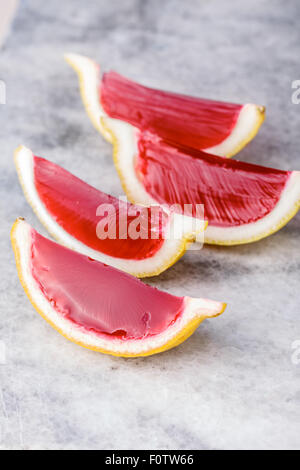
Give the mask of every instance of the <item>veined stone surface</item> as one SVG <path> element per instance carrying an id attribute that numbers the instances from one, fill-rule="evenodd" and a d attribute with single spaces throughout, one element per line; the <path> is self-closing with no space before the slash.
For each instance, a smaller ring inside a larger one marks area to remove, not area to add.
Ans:
<path id="1" fill-rule="evenodd" d="M 196 0 L 190 3 L 179 0 L 111 0 L 90 0 L 87 5 L 80 0 L 52 1 L 26 0 L 20 8 L 11 33 L 0 52 L 0 79 L 6 82 L 8 104 L 0 106 L 1 157 L 0 162 L 0 245 L 1 267 L 0 300 L 0 449 L 45 449 L 295 449 L 300 447 L 300 368 L 294 342 L 300 339 L 299 275 L 300 271 L 300 215 L 276 235 L 252 245 L 231 248 L 209 247 L 189 253 L 169 271 L 148 282 L 174 294 L 209 297 L 229 302 L 228 309 L 220 318 L 205 322 L 189 340 L 179 347 L 161 355 L 138 359 L 121 359 L 90 352 L 67 341 L 48 326 L 34 311 L 20 286 L 9 239 L 10 227 L 17 216 L 23 216 L 40 231 L 40 225 L 23 197 L 13 164 L 13 150 L 22 143 L 106 192 L 121 196 L 121 186 L 112 161 L 112 149 L 93 128 L 84 111 L 78 91 L 77 77 L 61 56 L 66 52 L 82 53 L 99 61 L 104 69 L 113 69 L 146 85 L 200 96 L 237 102 L 256 102 L 267 106 L 267 118 L 255 140 L 237 156 L 241 159 L 284 169 L 300 169 L 300 106 L 292 103 L 292 81 L 299 79 L 299 0 L 255 0 L 242 4 L 237 0 Z"/>

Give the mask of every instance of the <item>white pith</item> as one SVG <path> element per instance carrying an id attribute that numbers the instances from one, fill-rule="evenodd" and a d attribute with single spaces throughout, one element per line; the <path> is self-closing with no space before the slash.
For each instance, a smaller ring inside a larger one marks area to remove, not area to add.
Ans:
<path id="1" fill-rule="evenodd" d="M 34 177 L 34 157 L 32 151 L 24 147 L 20 147 L 16 153 L 15 158 L 19 176 L 26 197 L 29 203 L 33 208 L 39 218 L 52 235 L 64 245 L 87 256 L 120 269 L 138 277 L 153 275 L 160 272 L 170 265 L 179 253 L 184 251 L 185 240 L 194 233 L 196 234 L 203 231 L 204 227 L 204 222 L 200 221 L 196 227 L 193 219 L 189 217 L 185 217 L 179 214 L 170 214 L 169 221 L 170 234 L 179 234 L 178 236 L 166 238 L 158 251 L 151 257 L 140 260 L 133 260 L 113 257 L 91 248 L 81 242 L 64 230 L 47 210 L 40 198 L 35 186 Z"/>
<path id="2" fill-rule="evenodd" d="M 163 346 L 177 336 L 192 320 L 196 319 L 203 320 L 207 318 L 216 316 L 224 310 L 225 304 L 205 299 L 198 299 L 185 297 L 185 306 L 183 312 L 173 325 L 169 326 L 164 332 L 151 337 L 135 340 L 124 340 L 114 337 L 107 338 L 103 335 L 87 330 L 83 327 L 75 324 L 71 321 L 59 314 L 46 298 L 32 274 L 31 257 L 32 235 L 32 229 L 24 220 L 19 220 L 13 232 L 13 242 L 17 251 L 17 256 L 19 265 L 20 273 L 24 288 L 29 295 L 32 302 L 38 310 L 45 318 L 69 339 L 93 349 L 99 349 L 121 355 L 131 354 L 138 355 L 159 348 Z M 101 304 L 101 298 L 98 303 Z"/>
<path id="3" fill-rule="evenodd" d="M 223 244 L 231 245 L 250 242 L 264 237 L 274 232 L 284 224 L 293 212 L 295 213 L 300 206 L 300 171 L 294 171 L 289 178 L 278 202 L 272 211 L 266 216 L 255 222 L 233 227 L 219 227 L 209 224 L 204 234 L 204 243 Z M 142 184 L 137 177 L 134 166 L 134 160 L 138 151 L 136 144 L 137 140 L 136 136 L 138 131 L 133 127 L 125 122 L 106 117 L 101 119 L 105 124 L 106 128 L 111 130 L 112 134 L 116 137 L 118 143 L 117 156 L 117 163 L 119 171 L 123 177 L 127 187 L 130 188 L 130 192 L 129 197 L 140 204 L 150 205 L 156 202 L 147 192 Z"/>
<path id="4" fill-rule="evenodd" d="M 204 241 L 209 244 L 232 245 L 248 243 L 261 239 L 277 231 L 288 222 L 300 207 L 300 172 L 294 171 L 291 175 L 281 195 L 279 202 L 269 214 L 258 221 L 233 227 L 219 227 L 209 224 L 204 236 Z M 136 137 L 138 131 L 135 127 L 125 122 L 107 117 L 101 108 L 98 94 L 97 97 L 97 105 L 101 110 L 102 115 L 101 120 L 107 140 L 112 141 L 112 137 L 108 137 L 109 130 L 115 138 L 115 162 L 127 194 L 131 201 L 140 204 L 149 205 L 157 203 L 146 190 L 137 177 L 134 165 L 134 161 L 137 154 Z M 231 154 L 251 133 L 262 119 L 263 108 L 253 104 L 245 104 L 241 111 L 235 127 L 230 135 L 221 144 L 204 150 L 213 154 L 223 156 Z M 87 107 L 93 107 L 87 100 L 92 99 L 93 94 L 90 88 L 92 82 L 99 81 L 98 69 L 95 63 L 93 69 L 87 67 L 88 58 L 75 54 L 71 54 L 66 57 L 68 61 L 81 77 L 81 90 L 85 90 L 84 100 Z M 93 80 L 87 78 L 89 74 L 94 74 Z"/>
<path id="5" fill-rule="evenodd" d="M 215 146 L 204 149 L 203 150 L 208 153 L 219 156 L 231 156 L 236 149 L 241 147 L 244 141 L 246 141 L 248 137 L 255 128 L 260 120 L 263 108 L 258 106 L 254 104 L 248 103 L 243 106 L 240 112 L 239 116 L 235 125 L 230 135 L 226 138 L 219 144 Z"/>
<path id="6" fill-rule="evenodd" d="M 106 116 L 106 114 L 100 104 L 99 96 L 100 84 L 100 67 L 93 61 L 86 57 L 75 54 L 66 54 L 65 59 L 78 73 L 82 73 L 82 78 L 83 82 L 81 88 L 81 92 L 84 97 L 83 97 L 86 104 L 88 114 L 94 126 L 106 139 L 110 141 L 110 135 L 107 134 L 101 123 L 101 117 Z"/>
<path id="7" fill-rule="evenodd" d="M 206 243 L 221 244 L 236 244 L 245 243 L 261 239 L 276 232 L 285 225 L 300 208 L 300 171 L 294 171 L 289 178 L 277 204 L 271 212 L 262 218 L 255 222 L 233 227 L 225 228 L 209 225 L 204 236 Z"/>
<path id="8" fill-rule="evenodd" d="M 88 113 L 94 125 L 104 136 L 109 141 L 111 141 L 110 137 L 99 121 L 102 116 L 107 116 L 101 105 L 99 97 L 99 93 L 101 81 L 100 70 L 99 66 L 91 59 L 81 55 L 75 54 L 66 54 L 65 59 L 74 69 L 80 75 L 81 81 L 81 91 L 83 99 L 87 108 Z M 264 107 L 250 103 L 243 105 L 236 123 L 230 135 L 217 145 L 202 150 L 220 156 L 231 156 L 243 147 L 243 142 L 247 143 L 251 139 L 250 135 L 255 135 L 261 122 L 262 122 L 264 113 Z"/>

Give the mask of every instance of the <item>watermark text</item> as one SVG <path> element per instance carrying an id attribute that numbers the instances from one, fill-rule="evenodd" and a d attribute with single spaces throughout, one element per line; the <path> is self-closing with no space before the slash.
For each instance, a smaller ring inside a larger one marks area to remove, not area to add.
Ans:
<path id="1" fill-rule="evenodd" d="M 291 87 L 295 90 L 292 94 L 291 99 L 292 103 L 295 104 L 300 104 L 300 80 L 294 80 L 292 83 Z"/>
<path id="2" fill-rule="evenodd" d="M 5 105 L 6 103 L 6 85 L 4 81 L 0 80 L 0 105 Z"/>
<path id="3" fill-rule="evenodd" d="M 201 204 L 183 204 L 185 205 L 174 204 L 166 207 L 157 205 L 152 205 L 148 207 L 129 204 L 122 196 L 118 201 L 109 202 L 100 204 L 96 211 L 96 215 L 99 219 L 96 229 L 97 238 L 101 240 L 124 240 L 128 239 L 133 240 L 175 240 L 190 239 L 190 241 L 197 241 L 197 250 L 201 249 L 201 245 L 204 241 L 204 230 L 206 226 L 204 219 L 204 206 Z"/>
<path id="4" fill-rule="evenodd" d="M 6 364 L 6 346 L 4 342 L 5 341 L 0 341 L 0 366 Z"/>
<path id="5" fill-rule="evenodd" d="M 300 365 L 300 340 L 296 340 L 292 343 L 291 347 L 294 352 L 292 353 L 291 360 L 293 365 Z"/>

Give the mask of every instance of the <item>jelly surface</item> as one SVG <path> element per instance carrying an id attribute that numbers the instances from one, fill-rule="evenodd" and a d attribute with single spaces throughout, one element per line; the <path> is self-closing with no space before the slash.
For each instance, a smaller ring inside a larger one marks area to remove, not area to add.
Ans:
<path id="1" fill-rule="evenodd" d="M 146 133 L 140 133 L 138 144 L 138 154 L 136 160 L 136 173 L 147 191 L 158 203 L 172 205 L 178 203 L 183 211 L 186 205 L 193 204 L 193 215 L 197 216 L 196 206 L 203 204 L 205 217 L 211 225 L 224 227 L 237 226 L 257 221 L 272 211 L 277 203 L 290 176 L 290 172 L 267 168 L 247 163 L 215 156 L 179 145 L 171 146 L 150 134 Z"/>
<path id="2" fill-rule="evenodd" d="M 123 77 L 115 72 L 110 72 L 103 75 L 100 91 L 100 101 L 106 113 L 111 117 L 125 121 L 142 130 L 152 132 L 167 141 L 182 144 L 199 150 L 208 148 L 219 144 L 225 140 L 230 134 L 237 121 L 243 105 L 208 100 L 149 88 L 136 83 Z"/>
<path id="3" fill-rule="evenodd" d="M 67 171 L 55 164 L 39 157 L 34 157 L 34 174 L 35 186 L 41 200 L 55 221 L 67 232 L 78 240 L 93 249 L 114 257 L 139 260 L 153 256 L 159 249 L 164 241 L 163 236 L 164 229 L 168 218 L 165 212 L 157 207 L 150 208 L 138 207 L 108 195 L 87 184 Z"/>
<path id="4" fill-rule="evenodd" d="M 161 333 L 179 317 L 184 308 L 184 298 L 174 296 L 160 291 L 123 272 L 70 250 L 45 238 L 32 229 L 31 262 L 32 273 L 43 294 L 59 314 L 88 330 L 125 339 L 137 339 Z"/>

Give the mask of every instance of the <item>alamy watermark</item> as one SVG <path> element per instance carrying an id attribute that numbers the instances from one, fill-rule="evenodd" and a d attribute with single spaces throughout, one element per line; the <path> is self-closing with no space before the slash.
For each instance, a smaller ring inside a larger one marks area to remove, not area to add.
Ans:
<path id="1" fill-rule="evenodd" d="M 293 351 L 293 352 L 291 356 L 291 360 L 293 365 L 300 365 L 300 340 L 296 340 L 292 343 L 291 347 Z"/>
<path id="2" fill-rule="evenodd" d="M 157 240 L 161 239 L 168 240 L 181 240 L 184 238 L 199 242 L 192 249 L 200 250 L 204 241 L 204 229 L 206 224 L 204 220 L 204 206 L 200 204 L 193 205 L 189 204 L 180 205 L 176 204 L 169 206 L 152 205 L 148 207 L 129 204 L 123 196 L 116 201 L 100 204 L 96 211 L 96 215 L 99 219 L 96 228 L 96 234 L 98 239 L 103 240 L 124 240 L 128 239 L 133 240 Z"/>
<path id="3" fill-rule="evenodd" d="M 0 80 L 0 105 L 5 105 L 6 103 L 6 85 L 4 81 Z"/>
<path id="4" fill-rule="evenodd" d="M 4 342 L 2 341 L 0 341 L 0 366 L 6 364 L 6 346 Z"/>
<path id="5" fill-rule="evenodd" d="M 292 89 L 296 90 L 292 93 L 291 100 L 293 104 L 300 104 L 300 80 L 294 80 L 291 85 Z"/>

